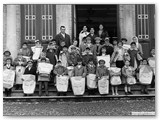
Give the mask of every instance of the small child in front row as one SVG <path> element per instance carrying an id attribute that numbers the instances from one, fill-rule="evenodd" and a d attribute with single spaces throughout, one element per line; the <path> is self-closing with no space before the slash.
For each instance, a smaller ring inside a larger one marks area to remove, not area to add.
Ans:
<path id="1" fill-rule="evenodd" d="M 54 71 L 54 75 L 55 74 L 59 77 L 60 75 L 64 76 L 62 75 L 67 75 L 68 72 L 66 67 L 62 66 L 62 62 L 60 61 L 58 61 L 56 66 L 55 67 L 53 73 Z M 57 96 L 60 96 L 61 94 L 62 93 L 57 91 Z M 67 93 L 63 92 L 63 95 L 66 96 L 66 94 Z M 55 82 L 56 84 L 56 81 Z"/>
<path id="2" fill-rule="evenodd" d="M 73 70 L 72 76 L 82 76 L 84 79 L 86 77 L 86 73 L 87 73 L 86 67 L 82 65 L 82 59 L 80 57 L 77 61 L 78 65 L 77 63 L 77 67 L 76 65 Z"/>
<path id="3" fill-rule="evenodd" d="M 86 66 L 87 71 L 87 75 L 92 74 L 96 74 L 96 65 L 94 64 L 94 60 L 92 59 L 90 59 L 88 64 Z M 94 89 L 88 89 L 88 94 L 91 95 L 95 95 L 96 90 Z"/>
<path id="4" fill-rule="evenodd" d="M 110 78 L 111 76 L 110 82 L 112 86 L 112 95 L 118 95 L 118 85 L 122 84 L 121 83 L 121 77 L 120 79 L 121 73 L 121 68 L 116 67 L 116 65 L 117 64 L 113 63 L 110 68 Z"/>
<path id="5" fill-rule="evenodd" d="M 14 70 L 14 67 L 12 65 L 12 59 L 13 58 L 10 57 L 6 58 L 6 59 L 4 67 L 3 65 L 3 70 L 9 69 L 10 70 Z M 8 95 L 10 97 L 11 96 L 12 88 L 9 89 L 5 88 L 5 94 L 8 98 Z"/>
<path id="6" fill-rule="evenodd" d="M 98 66 L 96 71 L 96 75 L 99 81 L 103 76 L 108 76 L 109 79 L 109 71 L 107 67 L 105 65 L 105 61 L 103 60 L 99 60 L 99 66 Z"/>
<path id="7" fill-rule="evenodd" d="M 50 80 L 50 75 L 49 74 L 39 73 L 38 68 L 37 71 L 38 75 L 39 89 L 39 96 L 43 95 L 42 94 L 42 87 L 43 83 L 45 87 L 45 95 L 48 96 L 48 83 Z M 47 59 L 44 57 L 43 56 L 39 62 L 46 63 L 47 63 Z"/>
<path id="8" fill-rule="evenodd" d="M 148 94 L 148 88 L 149 82 L 147 84 L 147 80 L 148 81 L 152 81 L 153 72 L 151 68 L 148 64 L 148 63 L 147 59 L 143 59 L 142 62 L 142 63 L 139 67 L 139 79 L 141 83 L 141 93 L 144 94 Z"/>
<path id="9" fill-rule="evenodd" d="M 33 60 L 30 59 L 27 63 L 27 65 L 24 72 L 24 75 L 29 74 L 36 76 L 36 72 L 37 70 L 35 66 L 33 66 Z M 27 94 L 24 94 L 24 96 L 27 96 Z M 28 95 L 29 97 L 29 94 Z"/>
<path id="10" fill-rule="evenodd" d="M 125 65 L 122 69 L 122 79 L 125 85 L 125 89 L 124 87 L 125 91 L 126 96 L 127 95 L 130 94 L 134 94 L 131 92 L 131 85 L 135 84 L 136 82 L 134 75 L 135 77 L 135 70 L 131 65 L 130 67 L 130 63 L 127 59 L 125 62 Z"/>

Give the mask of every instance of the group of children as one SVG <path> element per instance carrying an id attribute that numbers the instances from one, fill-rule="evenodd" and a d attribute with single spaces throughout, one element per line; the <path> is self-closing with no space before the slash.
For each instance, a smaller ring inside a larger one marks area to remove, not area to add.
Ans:
<path id="1" fill-rule="evenodd" d="M 124 84 L 124 90 L 126 95 L 132 94 L 131 89 L 132 85 L 139 81 L 138 73 L 142 66 L 146 66 L 154 72 L 153 76 L 152 85 L 154 88 L 155 71 L 155 67 L 152 61 L 150 66 L 149 60 L 155 61 L 155 51 L 153 48 L 151 52 L 151 57 L 147 59 L 143 59 L 143 51 L 139 49 L 139 44 L 135 38 L 135 36 L 133 40 L 130 45 L 126 45 L 127 39 L 123 38 L 118 43 L 115 39 L 112 46 L 108 37 L 105 38 L 105 43 L 100 45 L 101 38 L 96 36 L 95 40 L 95 44 L 91 43 L 91 37 L 84 37 L 80 47 L 78 47 L 78 41 L 74 40 L 72 45 L 68 48 L 65 44 L 65 40 L 61 42 L 60 46 L 56 46 L 56 40 L 53 39 L 48 45 L 45 51 L 39 40 L 35 40 L 35 46 L 31 47 L 31 51 L 28 47 L 27 43 L 23 43 L 22 47 L 18 53 L 17 58 L 12 59 L 10 51 L 8 50 L 5 51 L 3 61 L 4 69 L 11 69 L 16 71 L 16 78 L 15 83 L 16 89 L 22 89 L 22 84 L 21 75 L 26 74 L 31 74 L 36 76 L 36 80 L 39 84 L 39 96 L 43 95 L 42 94 L 42 89 L 44 86 L 46 96 L 48 96 L 48 85 L 49 81 L 54 81 L 56 86 L 56 76 L 68 75 L 68 71 L 67 67 L 72 66 L 74 68 L 70 77 L 77 76 L 81 76 L 85 79 L 88 74 L 96 74 L 96 81 L 100 80 L 102 77 L 107 76 L 108 81 L 109 80 L 112 87 L 112 95 L 118 95 L 118 87 L 120 84 Z M 39 73 L 37 64 L 41 62 L 49 63 L 53 65 L 53 68 L 50 74 L 45 74 Z M 107 56 L 108 54 L 110 57 L 110 68 L 105 66 L 105 60 L 99 60 L 98 62 L 97 56 Z M 148 94 L 147 87 L 149 85 L 142 84 L 142 93 Z M 11 96 L 11 89 L 5 89 L 6 96 Z M 36 57 L 35 48 L 39 48 L 40 56 Z M 94 89 L 89 89 L 88 92 L 90 94 L 95 94 L 96 90 Z M 65 95 L 67 94 L 62 94 Z"/>

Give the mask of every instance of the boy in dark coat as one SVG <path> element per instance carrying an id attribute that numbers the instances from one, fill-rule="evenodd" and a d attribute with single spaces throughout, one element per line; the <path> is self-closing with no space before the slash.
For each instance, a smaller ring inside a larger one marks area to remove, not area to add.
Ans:
<path id="1" fill-rule="evenodd" d="M 36 67 L 33 66 L 33 60 L 29 60 L 27 63 L 27 65 L 24 72 L 24 76 L 26 74 L 36 75 L 36 71 L 37 71 Z M 27 94 L 24 94 L 24 96 L 27 96 Z"/>
<path id="2" fill-rule="evenodd" d="M 83 65 L 86 66 L 89 62 L 90 58 L 91 59 L 93 60 L 95 65 L 97 64 L 96 59 L 92 52 L 91 52 L 89 47 L 88 46 L 82 56 L 83 59 L 82 60 Z"/>

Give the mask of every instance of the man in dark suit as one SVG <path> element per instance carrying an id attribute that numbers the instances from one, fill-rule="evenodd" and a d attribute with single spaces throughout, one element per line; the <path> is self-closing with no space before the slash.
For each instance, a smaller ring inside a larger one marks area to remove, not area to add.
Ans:
<path id="1" fill-rule="evenodd" d="M 62 41 L 65 41 L 65 44 L 68 48 L 71 44 L 70 36 L 67 34 L 65 32 L 66 28 L 65 30 L 65 26 L 61 26 L 60 29 L 61 32 L 55 36 L 56 42 L 59 47 Z"/>

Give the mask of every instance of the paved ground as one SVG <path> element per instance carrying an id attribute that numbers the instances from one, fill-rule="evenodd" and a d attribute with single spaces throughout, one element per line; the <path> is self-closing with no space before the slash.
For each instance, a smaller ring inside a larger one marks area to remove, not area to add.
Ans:
<path id="1" fill-rule="evenodd" d="M 96 116 L 101 116 L 108 115 L 106 116 L 128 115 L 132 115 L 132 112 L 155 112 L 155 101 L 156 100 L 152 99 L 143 100 L 145 99 L 141 99 L 137 100 L 106 100 L 86 102 L 80 102 L 68 101 L 62 102 L 58 101 L 51 101 L 31 102 L 13 102 L 7 101 L 3 103 L 3 114 L 4 116 L 15 115 L 15 116 L 19 115 L 23 116 L 24 115 L 44 115 L 51 116 L 49 115 L 56 116 Z"/>

